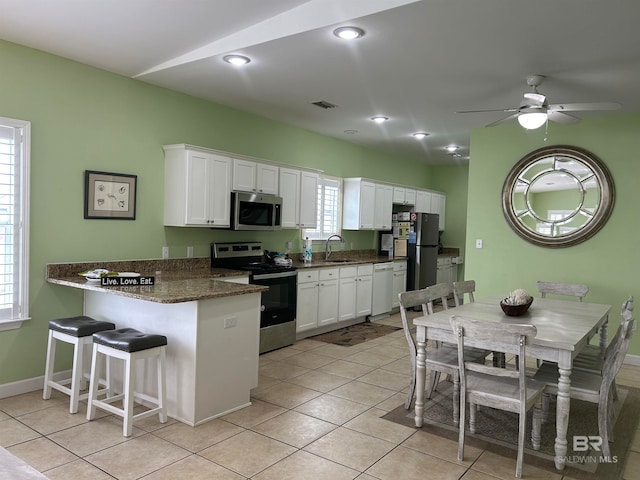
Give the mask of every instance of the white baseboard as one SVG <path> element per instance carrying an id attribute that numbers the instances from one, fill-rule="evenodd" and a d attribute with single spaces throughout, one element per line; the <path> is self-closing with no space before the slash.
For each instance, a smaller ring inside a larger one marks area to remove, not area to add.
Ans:
<path id="1" fill-rule="evenodd" d="M 640 366 L 640 356 L 636 355 L 626 355 L 623 363 L 627 365 Z"/>
<path id="2" fill-rule="evenodd" d="M 23 394 L 43 389 L 44 381 L 44 375 L 32 378 L 9 383 L 0 385 L 0 398 L 4 398 Z M 54 373 L 54 380 L 58 381 L 66 379 L 71 377 L 71 370 L 63 371 Z"/>

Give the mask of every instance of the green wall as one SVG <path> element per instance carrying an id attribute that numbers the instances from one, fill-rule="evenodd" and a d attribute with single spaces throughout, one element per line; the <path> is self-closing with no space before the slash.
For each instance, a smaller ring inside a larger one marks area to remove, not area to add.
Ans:
<path id="1" fill-rule="evenodd" d="M 637 211 L 640 195 L 637 183 L 640 178 L 640 163 L 636 159 L 640 146 L 640 114 L 615 113 L 605 115 L 587 116 L 577 125 L 550 124 L 547 133 L 544 127 L 535 131 L 527 131 L 515 124 L 479 129 L 472 132 L 469 180 L 465 271 L 467 279 L 476 279 L 478 295 L 505 294 L 516 288 L 523 288 L 537 296 L 536 280 L 545 280 L 589 284 L 588 301 L 612 304 L 611 333 L 618 327 L 621 303 L 630 295 L 640 296 L 639 285 L 636 275 L 640 268 L 640 257 L 637 248 L 640 243 L 640 230 Z M 504 180 L 513 165 L 526 154 L 540 147 L 564 144 L 585 148 L 595 154 L 607 165 L 613 177 L 616 191 L 616 202 L 611 217 L 602 230 L 586 242 L 572 247 L 555 249 L 539 247 L 524 241 L 511 230 L 503 216 L 501 206 L 501 192 Z M 631 340 L 630 354 L 640 355 L 640 335 Z M 483 249 L 475 249 L 475 239 L 483 239 Z"/>
<path id="2" fill-rule="evenodd" d="M 48 319 L 82 313 L 82 291 L 49 284 L 44 279 L 46 263 L 160 258 L 163 245 L 169 245 L 171 257 L 185 257 L 188 244 L 195 246 L 195 256 L 209 256 L 209 244 L 214 241 L 261 240 L 269 250 L 284 250 L 286 241 L 294 242 L 293 251 L 301 251 L 300 233 L 296 229 L 264 234 L 163 226 L 163 144 L 186 143 L 285 163 L 322 169 L 326 174 L 341 177 L 359 176 L 413 186 L 439 189 L 431 177 L 431 169 L 421 163 L 376 151 L 167 90 L 14 44 L 0 41 L 0 116 L 32 121 L 30 264 L 30 311 L 32 319 L 18 329 L 0 332 L 0 385 L 43 375 Z M 138 175 L 137 217 L 135 221 L 83 219 L 84 173 L 87 169 Z M 371 232 L 343 232 L 348 245 L 360 249 L 375 248 L 376 236 Z M 61 362 L 56 368 L 69 367 L 69 362 Z"/>

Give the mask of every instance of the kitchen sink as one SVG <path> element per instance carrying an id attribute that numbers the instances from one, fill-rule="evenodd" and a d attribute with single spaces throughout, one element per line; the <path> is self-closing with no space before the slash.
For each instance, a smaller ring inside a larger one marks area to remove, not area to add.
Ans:
<path id="1" fill-rule="evenodd" d="M 336 259 L 334 260 L 327 260 L 328 263 L 343 263 L 352 262 L 355 260 L 347 259 Z"/>

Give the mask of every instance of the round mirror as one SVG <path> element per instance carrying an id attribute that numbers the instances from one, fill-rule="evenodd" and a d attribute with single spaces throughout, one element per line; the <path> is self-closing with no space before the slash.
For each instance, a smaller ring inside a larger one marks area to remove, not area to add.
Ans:
<path id="1" fill-rule="evenodd" d="M 585 150 L 567 146 L 543 147 L 522 158 L 511 170 L 505 181 L 502 194 L 503 212 L 508 223 L 519 236 L 534 244 L 550 247 L 563 247 L 577 244 L 593 236 L 604 224 L 610 216 L 614 203 L 614 187 L 611 175 L 606 167 L 596 156 Z"/>

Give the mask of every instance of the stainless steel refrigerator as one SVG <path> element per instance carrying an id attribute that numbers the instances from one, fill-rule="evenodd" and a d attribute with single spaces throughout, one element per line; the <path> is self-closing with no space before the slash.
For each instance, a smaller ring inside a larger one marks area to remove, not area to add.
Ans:
<path id="1" fill-rule="evenodd" d="M 408 277 L 407 286 L 407 290 L 414 290 L 423 289 L 429 286 L 436 284 L 438 245 L 439 241 L 439 232 L 438 228 L 439 218 L 439 214 L 434 214 L 418 213 L 413 223 L 407 247 L 407 273 Z"/>

